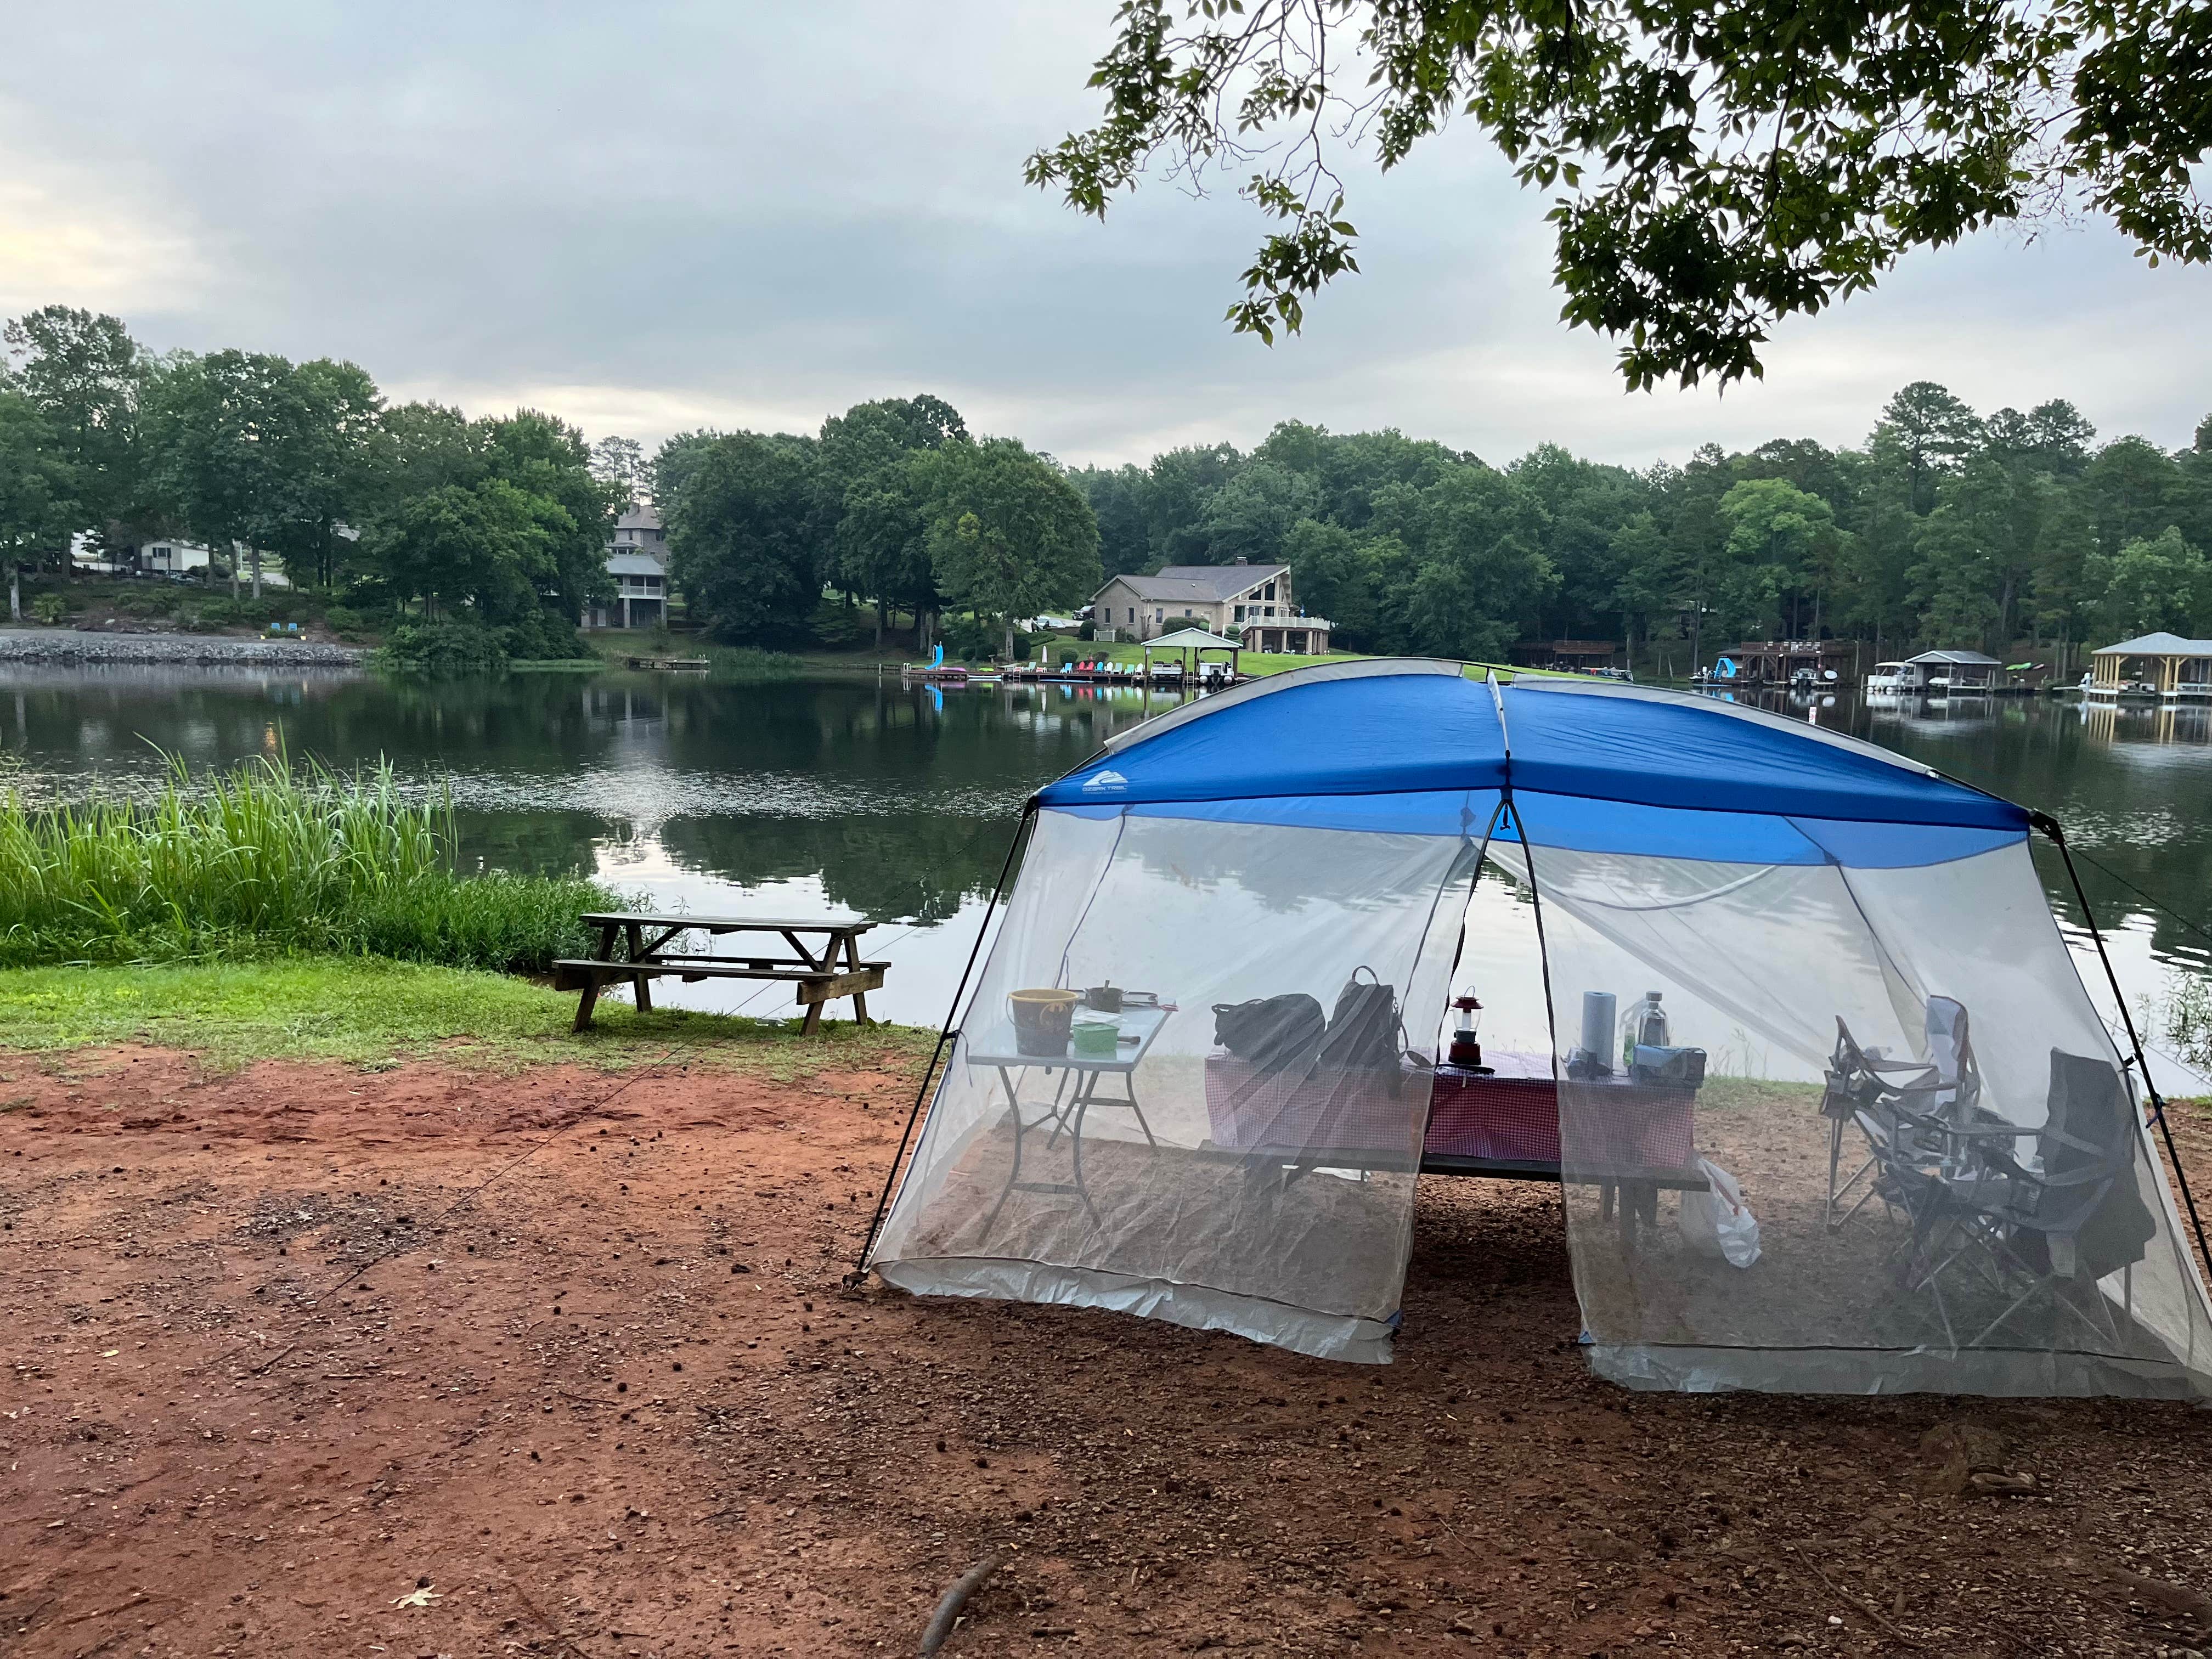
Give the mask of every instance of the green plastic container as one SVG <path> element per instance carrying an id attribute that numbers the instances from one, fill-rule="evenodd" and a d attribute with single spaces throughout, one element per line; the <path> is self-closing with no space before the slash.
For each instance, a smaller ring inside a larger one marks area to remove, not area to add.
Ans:
<path id="1" fill-rule="evenodd" d="M 1080 1057 L 1113 1060 L 1118 1052 L 1120 1029 L 1119 1020 L 1079 1018 L 1073 1024 L 1072 1054 Z"/>

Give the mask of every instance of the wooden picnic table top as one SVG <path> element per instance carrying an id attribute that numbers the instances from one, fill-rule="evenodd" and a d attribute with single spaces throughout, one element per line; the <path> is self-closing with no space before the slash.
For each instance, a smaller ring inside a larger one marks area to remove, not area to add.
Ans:
<path id="1" fill-rule="evenodd" d="M 646 926 L 681 929 L 702 929 L 717 932 L 817 932 L 851 935 L 868 930 L 878 925 L 872 920 L 856 916 L 798 919 L 637 913 L 587 913 L 580 918 L 585 926 Z"/>

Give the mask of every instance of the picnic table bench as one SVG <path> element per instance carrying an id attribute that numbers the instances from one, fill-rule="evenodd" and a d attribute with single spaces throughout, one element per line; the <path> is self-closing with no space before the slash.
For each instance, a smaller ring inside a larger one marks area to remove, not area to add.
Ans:
<path id="1" fill-rule="evenodd" d="M 804 1033 L 819 1030 L 823 1004 L 850 995 L 856 1023 L 867 1023 L 865 994 L 883 985 L 888 962 L 861 960 L 857 939 L 876 924 L 859 916 L 802 919 L 613 913 L 585 915 L 582 922 L 600 931 L 597 955 L 590 959 L 562 959 L 554 963 L 555 989 L 581 991 L 574 1030 L 588 1026 L 600 989 L 608 983 L 629 980 L 640 1011 L 652 1008 L 648 981 L 658 975 L 675 975 L 686 983 L 716 978 L 790 982 L 805 1012 Z M 775 947 L 730 955 L 714 955 L 714 942 L 724 935 L 779 935 L 793 955 L 775 954 Z M 670 951 L 671 943 L 690 933 L 706 934 L 708 951 Z M 627 948 L 622 958 L 615 956 L 618 940 Z"/>

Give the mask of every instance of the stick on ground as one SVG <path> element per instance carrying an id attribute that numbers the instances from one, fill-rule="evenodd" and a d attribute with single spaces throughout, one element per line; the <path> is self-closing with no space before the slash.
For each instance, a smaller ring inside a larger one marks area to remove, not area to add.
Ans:
<path id="1" fill-rule="evenodd" d="M 923 1634 L 919 1649 L 920 1659 L 928 1659 L 937 1654 L 952 1629 L 958 1616 L 970 1597 L 1004 1562 L 1004 1555 L 995 1552 L 983 1558 L 945 1591 Z"/>

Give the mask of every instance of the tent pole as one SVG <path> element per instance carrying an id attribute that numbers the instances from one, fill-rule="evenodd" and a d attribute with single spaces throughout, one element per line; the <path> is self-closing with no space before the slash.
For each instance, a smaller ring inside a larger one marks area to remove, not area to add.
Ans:
<path id="1" fill-rule="evenodd" d="M 2153 1081 L 2146 1056 L 2095 918 L 2057 819 L 2040 811 L 2030 813 L 2031 823 L 2046 836 L 2060 852 L 2111 988 L 2140 1074 L 2153 1106 L 2153 1116 L 2165 1144 L 2173 1179 L 2179 1187 L 2207 1273 L 2212 1274 L 2212 1245 L 2208 1245 L 2206 1230 L 2178 1153 L 2163 1099 Z"/>
<path id="2" fill-rule="evenodd" d="M 1540 890 L 1535 874 L 1532 843 L 1526 824 L 1512 799 L 1510 778 L 1501 793 L 1500 816 L 1510 811 L 1515 830 L 1519 838 L 1531 897 L 1532 913 L 1539 945 L 1540 967 L 1544 991 L 1548 1037 L 1551 1046 L 1553 1071 L 1556 1119 L 1559 1110 L 1557 1097 L 1565 1080 L 1559 1073 L 1557 1020 L 1552 992 L 1548 945 L 1542 917 Z M 1561 1220 L 1572 1236 L 1566 1205 L 1566 1184 L 1563 1178 L 1559 1187 Z"/>
<path id="3" fill-rule="evenodd" d="M 1022 817 L 1009 847 L 932 1054 L 920 1085 L 864 1240 L 854 1272 L 847 1277 L 847 1283 L 858 1284 L 866 1275 L 870 1253 L 888 1206 L 909 1142 L 947 1043 L 958 1035 L 953 1025 L 988 928 L 990 921 L 1026 835 L 1035 822 L 1037 809 L 1034 798 L 1025 804 Z"/>

